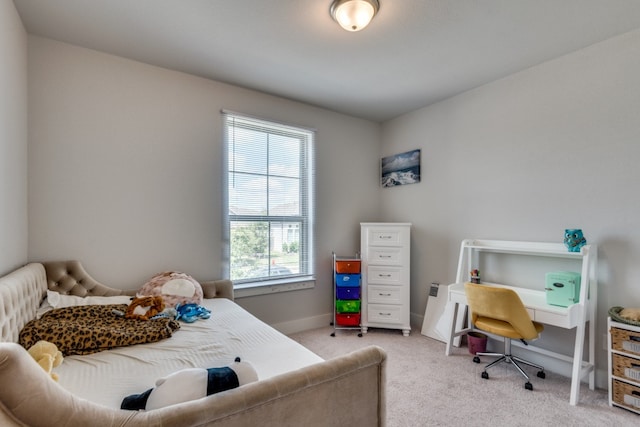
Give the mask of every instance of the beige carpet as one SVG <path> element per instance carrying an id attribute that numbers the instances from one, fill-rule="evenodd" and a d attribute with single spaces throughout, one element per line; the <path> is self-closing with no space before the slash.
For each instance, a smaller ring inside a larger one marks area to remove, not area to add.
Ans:
<path id="1" fill-rule="evenodd" d="M 400 331 L 379 329 L 372 329 L 360 339 L 355 331 L 344 330 L 336 332 L 336 337 L 331 337 L 332 327 L 327 327 L 290 335 L 292 338 L 326 359 L 372 344 L 379 345 L 387 351 L 387 426 L 392 427 L 420 426 L 640 426 L 640 416 L 620 408 L 608 406 L 608 396 L 605 390 L 590 391 L 586 384 L 582 384 L 579 405 L 569 406 L 570 380 L 548 371 L 545 379 L 536 378 L 536 369 L 525 369 L 532 379 L 533 391 L 524 390 L 524 380 L 516 370 L 504 364 L 489 369 L 490 379 L 486 381 L 480 377 L 484 363 L 494 359 L 485 357 L 481 365 L 473 363 L 466 347 L 456 348 L 450 357 L 444 356 L 445 344 L 422 335 L 414 329 L 409 337 L 403 337 Z"/>

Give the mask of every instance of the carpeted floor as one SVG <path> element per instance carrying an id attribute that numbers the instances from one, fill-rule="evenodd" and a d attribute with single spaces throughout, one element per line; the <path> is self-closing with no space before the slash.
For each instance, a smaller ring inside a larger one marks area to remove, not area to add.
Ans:
<path id="1" fill-rule="evenodd" d="M 608 396 L 605 390 L 592 391 L 583 383 L 580 394 L 580 400 L 577 406 L 569 405 L 570 379 L 547 372 L 546 379 L 536 378 L 536 370 L 525 369 L 532 379 L 534 390 L 530 391 L 524 389 L 524 380 L 516 370 L 504 364 L 490 369 L 490 380 L 485 380 L 480 377 L 485 360 L 480 365 L 473 363 L 466 347 L 455 348 L 452 357 L 444 356 L 445 344 L 422 335 L 414 329 L 409 337 L 404 337 L 398 330 L 372 329 L 360 339 L 356 331 L 338 330 L 335 337 L 330 336 L 333 328 L 327 327 L 294 334 L 290 337 L 324 358 L 328 359 L 371 344 L 377 345 L 385 349 L 388 355 L 387 368 L 387 423 L 388 427 L 439 426 L 634 426 L 640 425 L 640 416 L 620 408 L 608 406 Z M 485 358 L 487 362 L 494 359 Z"/>

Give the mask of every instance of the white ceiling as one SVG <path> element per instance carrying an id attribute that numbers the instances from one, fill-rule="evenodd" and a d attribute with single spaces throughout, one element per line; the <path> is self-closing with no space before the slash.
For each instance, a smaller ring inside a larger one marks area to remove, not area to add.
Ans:
<path id="1" fill-rule="evenodd" d="M 330 0 L 13 0 L 29 33 L 216 80 L 265 92 L 375 121 L 383 121 L 573 51 L 640 27 L 640 0 L 380 0 L 380 11 L 369 26 L 360 32 L 350 33 L 340 28 L 329 15 Z"/>

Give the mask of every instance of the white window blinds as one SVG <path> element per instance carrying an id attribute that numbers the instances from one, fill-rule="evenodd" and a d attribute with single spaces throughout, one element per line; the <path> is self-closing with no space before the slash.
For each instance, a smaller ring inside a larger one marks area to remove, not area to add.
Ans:
<path id="1" fill-rule="evenodd" d="M 313 228 L 314 198 L 313 153 L 314 131 L 223 111 L 226 162 L 226 205 L 225 235 L 229 241 L 227 257 L 230 278 L 237 284 L 307 276 L 313 275 Z"/>

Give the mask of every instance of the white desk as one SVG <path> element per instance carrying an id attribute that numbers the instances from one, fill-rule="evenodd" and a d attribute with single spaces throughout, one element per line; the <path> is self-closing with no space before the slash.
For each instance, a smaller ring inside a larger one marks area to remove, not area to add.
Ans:
<path id="1" fill-rule="evenodd" d="M 566 308 L 547 304 L 545 292 L 528 289 L 497 284 L 487 283 L 488 285 L 505 288 L 513 289 L 519 296 L 526 308 L 532 320 L 545 324 L 570 329 L 575 328 L 578 324 L 578 311 L 579 306 L 575 304 Z M 449 286 L 448 301 L 466 305 L 467 301 L 464 289 L 464 283 L 457 283 Z"/>
<path id="2" fill-rule="evenodd" d="M 565 308 L 547 304 L 545 292 L 525 288 L 486 283 L 484 284 L 510 288 L 518 293 L 532 320 L 548 325 L 569 329 L 576 329 L 574 352 L 571 356 L 546 350 L 531 344 L 525 347 L 526 349 L 571 363 L 572 367 L 570 405 L 576 405 L 578 401 L 580 382 L 588 373 L 589 377 L 589 387 L 592 391 L 595 387 L 595 311 L 597 291 L 596 267 L 597 249 L 595 245 L 585 245 L 579 253 L 567 253 L 562 244 L 531 242 L 517 242 L 482 240 L 463 240 L 461 247 L 456 283 L 449 286 L 448 301 L 454 305 L 445 355 L 450 355 L 452 346 L 460 341 L 458 337 L 472 331 L 472 326 L 464 324 L 467 301 L 464 289 L 464 281 L 477 262 L 477 258 L 481 252 L 497 252 L 533 256 L 575 258 L 582 260 L 580 302 Z M 585 331 L 589 334 L 588 361 L 583 361 L 585 337 Z M 513 341 L 514 346 L 522 346 L 519 342 Z M 462 305 L 462 316 L 458 316 L 460 309 Z"/>
<path id="3" fill-rule="evenodd" d="M 546 292 L 491 283 L 482 283 L 488 285 L 512 289 L 518 294 L 531 318 L 537 322 L 567 329 L 572 329 L 584 324 L 579 319 L 579 305 L 575 304 L 566 308 L 546 304 Z M 584 347 L 584 329 L 579 327 L 576 333 L 576 340 L 573 357 L 543 349 L 530 343 L 525 347 L 513 340 L 513 345 L 562 360 L 573 364 L 574 368 L 577 367 L 578 374 L 573 373 L 570 401 L 571 405 L 577 404 L 581 379 L 588 374 L 592 374 L 594 370 L 594 361 L 587 362 L 583 361 Z M 473 329 L 469 324 L 461 329 L 455 328 L 463 323 L 464 311 L 459 319 L 460 305 L 465 311 L 467 307 L 467 300 L 464 288 L 464 283 L 457 283 L 449 286 L 448 301 L 454 304 L 453 315 L 450 325 L 450 333 L 446 348 L 446 355 L 450 355 L 455 337 L 466 334 Z M 589 386 L 592 391 L 595 386 L 594 376 L 590 375 Z"/>

